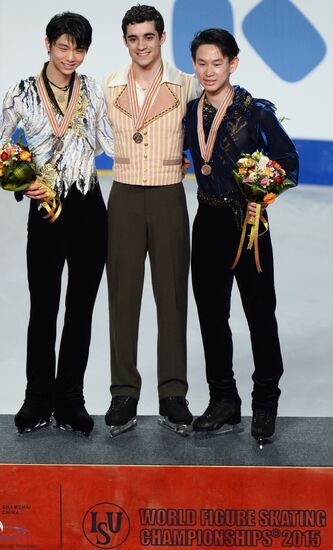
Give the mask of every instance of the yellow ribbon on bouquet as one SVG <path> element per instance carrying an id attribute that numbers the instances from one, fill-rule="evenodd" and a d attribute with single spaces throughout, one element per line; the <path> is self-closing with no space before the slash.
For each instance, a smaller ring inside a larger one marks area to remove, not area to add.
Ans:
<path id="1" fill-rule="evenodd" d="M 251 250 L 253 246 L 254 248 L 255 263 L 258 272 L 262 273 L 259 255 L 259 249 L 258 240 L 260 236 L 267 232 L 269 226 L 267 220 L 262 216 L 261 211 L 261 204 L 256 202 L 256 210 L 255 217 L 251 216 L 247 210 L 246 216 L 244 220 L 241 237 L 236 256 L 231 268 L 233 271 L 237 265 L 241 255 L 242 250 L 246 235 L 247 225 L 251 225 L 251 230 L 249 236 L 249 241 L 247 246 L 247 250 Z M 260 220 L 264 226 L 265 230 L 259 234 L 259 226 Z"/>
<path id="2" fill-rule="evenodd" d="M 43 218 L 48 220 L 52 223 L 54 223 L 60 215 L 62 210 L 62 206 L 61 202 L 56 193 L 50 186 L 46 184 L 40 176 L 37 176 L 36 181 L 40 186 L 42 188 L 47 190 L 48 196 L 47 198 L 40 202 L 39 207 L 38 205 L 38 210 L 45 209 L 47 213 Z"/>

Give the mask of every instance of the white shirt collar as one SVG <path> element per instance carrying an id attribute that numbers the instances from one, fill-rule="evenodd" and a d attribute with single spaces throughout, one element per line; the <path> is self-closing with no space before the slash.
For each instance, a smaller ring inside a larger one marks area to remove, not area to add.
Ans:
<path id="1" fill-rule="evenodd" d="M 184 84 L 183 77 L 183 73 L 176 68 L 171 65 L 167 62 L 163 62 L 163 73 L 161 83 L 167 82 L 173 84 L 182 86 Z M 128 73 L 132 64 L 128 65 L 124 66 L 118 71 L 112 75 L 107 80 L 107 87 L 114 87 L 118 86 L 127 85 L 128 81 Z"/>

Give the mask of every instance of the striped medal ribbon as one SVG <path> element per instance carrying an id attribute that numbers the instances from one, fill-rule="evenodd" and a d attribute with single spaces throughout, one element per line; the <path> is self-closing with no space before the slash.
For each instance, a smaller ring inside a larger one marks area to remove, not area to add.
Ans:
<path id="1" fill-rule="evenodd" d="M 161 64 L 152 82 L 149 87 L 142 106 L 140 110 L 136 89 L 136 86 L 132 66 L 130 69 L 128 76 L 128 84 L 130 108 L 133 121 L 133 124 L 135 131 L 133 135 L 133 140 L 137 143 L 141 143 L 143 140 L 143 135 L 139 131 L 143 126 L 148 112 L 154 97 L 162 79 L 163 67 Z"/>
<path id="2" fill-rule="evenodd" d="M 197 120 L 198 120 L 197 124 L 199 144 L 201 155 L 204 161 L 204 163 L 201 168 L 202 174 L 206 176 L 210 175 L 212 171 L 212 167 L 209 163 L 215 142 L 218 129 L 225 115 L 227 109 L 232 102 L 233 101 L 234 91 L 231 85 L 216 113 L 208 135 L 207 143 L 206 144 L 203 123 L 203 106 L 205 97 L 204 93 L 198 102 Z"/>
<path id="3" fill-rule="evenodd" d="M 57 120 L 52 103 L 50 99 L 41 73 L 37 78 L 37 85 L 38 91 L 54 134 L 60 139 L 65 133 L 71 120 L 74 110 L 76 106 L 79 95 L 80 89 L 80 79 L 78 75 L 76 75 L 73 87 L 71 98 L 61 122 Z"/>

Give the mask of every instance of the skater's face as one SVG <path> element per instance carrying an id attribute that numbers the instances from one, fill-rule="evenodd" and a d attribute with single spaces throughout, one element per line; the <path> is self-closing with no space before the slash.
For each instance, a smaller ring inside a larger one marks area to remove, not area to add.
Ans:
<path id="1" fill-rule="evenodd" d="M 230 61 L 228 57 L 223 55 L 220 49 L 215 44 L 205 44 L 198 47 L 195 58 L 193 61 L 193 65 L 200 83 L 202 85 L 206 92 L 216 95 L 229 86 L 230 75 L 235 71 L 238 65 L 238 59 L 236 56 Z"/>
<path id="2" fill-rule="evenodd" d="M 158 63 L 161 59 L 161 45 L 165 42 L 166 35 L 164 31 L 160 38 L 156 30 L 154 21 L 147 21 L 142 23 L 128 24 L 126 32 L 126 36 L 123 37 L 133 63 L 143 68 L 148 69 Z"/>
<path id="3" fill-rule="evenodd" d="M 74 39 L 70 36 L 66 34 L 62 34 L 55 42 L 51 44 L 45 38 L 45 43 L 49 53 L 49 68 L 52 69 L 53 74 L 59 76 L 59 81 L 69 78 L 73 73 L 82 63 L 86 54 L 86 50 L 83 48 L 78 48 Z"/>

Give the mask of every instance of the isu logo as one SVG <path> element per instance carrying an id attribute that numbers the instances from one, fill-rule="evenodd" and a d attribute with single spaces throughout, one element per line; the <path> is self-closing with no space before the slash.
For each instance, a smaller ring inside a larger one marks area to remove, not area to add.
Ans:
<path id="1" fill-rule="evenodd" d="M 98 548 L 112 549 L 121 546 L 126 540 L 130 531 L 130 522 L 126 511 L 117 505 L 109 502 L 104 502 L 96 504 L 85 513 L 82 525 L 84 534 L 90 544 Z"/>

